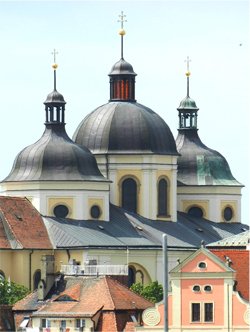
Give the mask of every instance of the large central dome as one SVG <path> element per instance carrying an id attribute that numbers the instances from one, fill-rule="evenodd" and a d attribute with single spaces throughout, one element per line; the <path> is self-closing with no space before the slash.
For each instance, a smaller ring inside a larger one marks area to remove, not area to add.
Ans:
<path id="1" fill-rule="evenodd" d="M 163 119 L 149 108 L 136 102 L 116 101 L 112 101 L 97 108 L 82 121 L 75 132 L 73 138 L 75 142 L 88 148 L 95 154 L 109 153 L 116 154 L 126 154 L 151 153 L 176 155 L 177 154 L 175 141 L 171 131 Z"/>

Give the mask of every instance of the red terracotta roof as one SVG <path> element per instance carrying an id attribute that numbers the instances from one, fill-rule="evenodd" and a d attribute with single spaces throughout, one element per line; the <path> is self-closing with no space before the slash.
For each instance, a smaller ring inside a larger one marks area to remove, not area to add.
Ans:
<path id="1" fill-rule="evenodd" d="M 66 296 L 73 300 L 74 301 L 79 301 L 80 299 L 81 291 L 81 287 L 80 283 L 76 283 L 78 284 L 74 284 L 68 288 L 64 291 L 60 293 L 61 294 L 57 296 L 54 301 L 60 301 L 60 298 L 62 298 Z"/>
<path id="2" fill-rule="evenodd" d="M 52 247 L 47 231 L 40 214 L 26 198 L 22 197 L 18 197 L 0 196 L 0 249 L 51 249 Z"/>
<path id="3" fill-rule="evenodd" d="M 229 257 L 232 262 L 230 266 L 232 268 L 236 271 L 236 282 L 237 280 L 236 290 L 240 292 L 241 296 L 245 299 L 249 301 L 250 300 L 249 293 L 249 251 L 244 249 L 210 249 L 211 252 L 217 256 L 223 261 L 225 262 L 226 261 L 225 257 Z"/>
<path id="4" fill-rule="evenodd" d="M 114 308 L 118 310 L 132 310 L 137 308 L 139 309 L 143 309 L 143 310 L 151 306 L 152 306 L 152 302 L 149 301 L 140 296 L 132 291 L 128 288 L 117 281 L 111 278 L 105 277 L 107 278 L 103 279 L 106 283 L 111 297 L 114 304 Z"/>
<path id="5" fill-rule="evenodd" d="M 66 286 L 65 290 L 57 296 L 43 302 L 41 307 L 34 310 L 33 317 L 48 317 L 92 317 L 101 310 L 101 314 L 98 324 L 98 331 L 107 332 L 123 330 L 127 322 L 131 320 L 131 315 L 143 310 L 154 305 L 140 296 L 139 296 L 117 281 L 109 277 L 73 277 L 65 278 Z M 15 305 L 14 310 L 23 310 L 34 305 L 34 298 L 30 294 L 26 299 L 20 301 Z"/>

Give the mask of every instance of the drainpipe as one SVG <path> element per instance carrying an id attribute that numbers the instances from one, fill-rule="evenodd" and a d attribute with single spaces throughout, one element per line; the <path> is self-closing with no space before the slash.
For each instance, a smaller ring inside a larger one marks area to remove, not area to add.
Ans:
<path id="1" fill-rule="evenodd" d="M 163 281 L 164 299 L 164 332 L 168 332 L 168 265 L 167 246 L 167 235 L 165 234 L 164 233 L 162 237 L 163 243 Z"/>
<path id="2" fill-rule="evenodd" d="M 67 249 L 66 250 L 68 258 L 68 263 L 71 257 L 70 252 L 70 251 L 71 250 Z"/>
<path id="3" fill-rule="evenodd" d="M 31 277 L 32 263 L 32 255 L 34 251 L 33 248 L 29 254 L 29 290 L 31 291 L 32 286 L 31 283 Z"/>

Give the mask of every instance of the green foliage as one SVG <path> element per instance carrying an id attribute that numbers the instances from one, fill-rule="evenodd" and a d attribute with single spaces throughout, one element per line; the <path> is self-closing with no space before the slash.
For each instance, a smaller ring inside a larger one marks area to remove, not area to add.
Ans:
<path id="1" fill-rule="evenodd" d="M 18 301 L 19 300 L 25 297 L 29 292 L 29 291 L 25 286 L 17 284 L 13 282 L 9 282 L 9 281 L 5 279 L 3 280 L 0 279 L 0 304 L 3 304 L 12 305 Z"/>
<path id="2" fill-rule="evenodd" d="M 163 286 L 160 284 L 158 284 L 158 281 L 153 281 L 155 282 L 152 282 L 146 286 L 144 286 L 140 283 L 134 283 L 131 287 L 130 289 L 134 291 L 136 293 L 142 296 L 146 299 L 154 303 L 160 302 L 163 298 Z"/>

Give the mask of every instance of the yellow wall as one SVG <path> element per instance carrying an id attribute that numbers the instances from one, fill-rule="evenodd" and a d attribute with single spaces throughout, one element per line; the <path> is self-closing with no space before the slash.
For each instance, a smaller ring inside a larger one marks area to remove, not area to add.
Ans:
<path id="1" fill-rule="evenodd" d="M 96 218 L 102 220 L 104 216 L 103 212 L 104 210 L 104 204 L 103 199 L 99 198 L 89 198 L 88 201 L 88 207 L 89 211 L 88 213 L 89 219 L 94 219 L 91 215 L 90 210 L 92 206 L 97 205 L 100 209 L 100 211 L 101 213 L 99 218 Z"/>
<path id="2" fill-rule="evenodd" d="M 33 276 L 36 270 L 41 269 L 41 259 L 42 255 L 46 254 L 50 254 L 53 252 L 49 250 L 39 250 L 35 251 L 29 250 L 10 250 L 6 251 L 0 251 L 0 268 L 4 273 L 7 280 L 10 276 L 10 280 L 16 283 L 23 285 L 28 288 L 29 288 L 31 284 L 31 290 L 33 290 Z M 31 264 L 31 270 L 30 267 L 30 262 Z"/>
<path id="3" fill-rule="evenodd" d="M 124 170 L 118 170 L 117 173 L 117 185 L 115 197 L 117 197 L 116 200 L 116 204 L 119 206 L 121 206 L 122 202 L 121 203 L 122 193 L 121 194 L 122 186 L 122 182 L 127 178 L 133 178 L 137 183 L 137 193 L 138 197 L 137 206 L 137 211 L 140 215 L 141 213 L 141 206 L 142 196 L 141 192 L 142 178 L 141 172 L 140 170 L 132 169 L 128 169 Z"/>
<path id="4" fill-rule="evenodd" d="M 202 209 L 203 213 L 203 218 L 208 218 L 209 212 L 209 201 L 203 200 L 183 200 L 182 203 L 182 211 L 186 212 L 187 213 L 190 208 L 193 207 L 198 207 Z"/>
<path id="5" fill-rule="evenodd" d="M 54 216 L 54 211 L 53 213 L 54 208 L 58 205 L 64 205 L 68 207 L 69 211 L 67 218 L 74 218 L 74 212 L 73 214 L 74 208 L 74 199 L 71 197 L 49 197 L 48 200 L 48 215 L 53 216 Z"/>
<path id="6" fill-rule="evenodd" d="M 236 201 L 232 201 L 228 200 L 230 201 L 221 201 L 220 207 L 221 211 L 221 222 L 225 222 L 226 221 L 224 217 L 224 210 L 226 207 L 230 207 L 231 208 L 233 212 L 233 216 L 231 220 L 228 222 L 234 222 L 236 221 L 236 217 L 238 213 L 237 208 L 237 203 Z"/>

